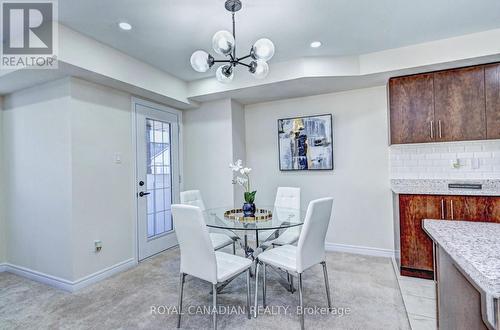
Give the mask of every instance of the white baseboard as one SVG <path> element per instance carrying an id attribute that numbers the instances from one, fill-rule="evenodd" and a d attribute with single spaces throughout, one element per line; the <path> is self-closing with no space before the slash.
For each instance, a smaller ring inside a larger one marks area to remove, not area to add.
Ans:
<path id="1" fill-rule="evenodd" d="M 75 291 L 95 283 L 100 281 L 111 276 L 129 269 L 137 265 L 137 261 L 133 258 L 129 259 L 109 267 L 89 275 L 82 278 L 78 280 L 73 282 L 73 291 Z"/>
<path id="2" fill-rule="evenodd" d="M 8 263 L 5 266 L 5 271 L 25 278 L 45 284 L 54 287 L 58 288 L 63 290 L 72 292 L 72 282 L 68 280 L 58 277 L 50 275 L 33 270 L 23 267 Z"/>
<path id="3" fill-rule="evenodd" d="M 77 280 L 73 281 L 50 275 L 19 266 L 8 263 L 3 264 L 3 271 L 9 272 L 44 284 L 67 291 L 72 292 L 79 290 L 87 286 L 102 280 L 113 275 L 133 267 L 137 264 L 136 260 L 132 258 L 116 264 Z M 0 272 L 2 268 L 0 264 Z"/>
<path id="4" fill-rule="evenodd" d="M 380 257 L 384 257 L 393 258 L 394 256 L 394 250 L 369 247 L 342 244 L 334 243 L 328 243 L 328 241 L 325 245 L 325 250 L 328 251 L 342 252 Z"/>

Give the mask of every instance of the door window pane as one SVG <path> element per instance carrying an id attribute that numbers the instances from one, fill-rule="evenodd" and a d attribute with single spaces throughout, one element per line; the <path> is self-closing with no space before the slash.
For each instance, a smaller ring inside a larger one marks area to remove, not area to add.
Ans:
<path id="1" fill-rule="evenodd" d="M 147 226 L 148 232 L 148 239 L 169 231 L 173 230 L 173 225 L 170 211 L 171 207 L 172 186 L 170 173 L 171 155 L 170 141 L 171 129 L 170 125 L 171 124 L 147 118 L 146 123 L 147 139 L 146 143 L 147 149 L 147 190 L 149 193 L 147 206 L 148 222 Z"/>

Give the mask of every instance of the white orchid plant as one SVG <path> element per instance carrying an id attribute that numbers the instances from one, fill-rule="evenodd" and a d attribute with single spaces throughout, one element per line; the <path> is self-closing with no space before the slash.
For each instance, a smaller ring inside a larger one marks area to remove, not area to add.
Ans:
<path id="1" fill-rule="evenodd" d="M 245 167 L 243 166 L 243 162 L 239 158 L 234 164 L 230 162 L 229 166 L 233 172 L 237 173 L 236 177 L 233 181 L 233 184 L 237 184 L 243 187 L 245 191 L 244 194 L 244 199 L 246 203 L 253 204 L 255 200 L 255 196 L 257 191 L 251 191 L 250 186 L 250 177 L 249 175 L 252 170 L 251 168 Z M 239 176 L 238 175 L 239 174 L 243 175 L 243 177 Z"/>

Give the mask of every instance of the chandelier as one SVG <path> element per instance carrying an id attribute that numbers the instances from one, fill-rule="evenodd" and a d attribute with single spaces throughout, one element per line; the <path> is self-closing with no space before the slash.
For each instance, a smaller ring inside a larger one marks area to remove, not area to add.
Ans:
<path id="1" fill-rule="evenodd" d="M 240 0 L 227 0 L 225 3 L 225 9 L 232 13 L 232 33 L 224 30 L 216 32 L 212 39 L 212 45 L 215 52 L 226 57 L 224 60 L 217 60 L 210 54 L 202 50 L 198 50 L 193 53 L 190 59 L 191 65 L 194 70 L 198 72 L 205 72 L 211 68 L 215 63 L 223 63 L 216 69 L 216 76 L 217 80 L 223 83 L 227 83 L 231 82 L 234 76 L 234 69 L 238 64 L 247 67 L 249 72 L 257 79 L 262 79 L 266 77 L 269 71 L 269 67 L 267 61 L 271 59 L 275 51 L 274 45 L 271 40 L 264 38 L 257 40 L 252 46 L 248 55 L 241 57 L 237 57 L 236 53 L 235 30 L 235 13 L 241 9 L 242 5 Z M 250 63 L 241 62 L 246 59 L 251 59 Z"/>

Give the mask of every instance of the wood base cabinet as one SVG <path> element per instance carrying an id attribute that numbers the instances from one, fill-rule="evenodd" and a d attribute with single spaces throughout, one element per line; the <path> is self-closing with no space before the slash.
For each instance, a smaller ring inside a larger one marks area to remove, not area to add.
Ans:
<path id="1" fill-rule="evenodd" d="M 401 259 L 401 275 L 430 279 L 434 278 L 433 251 L 433 246 L 432 241 L 424 231 L 422 227 L 422 220 L 427 219 L 457 220 L 491 222 L 500 223 L 500 197 L 474 196 L 451 196 L 429 195 L 399 195 L 399 202 L 400 237 Z"/>

